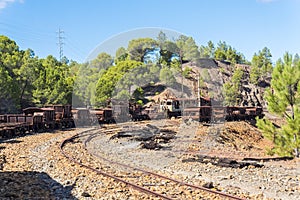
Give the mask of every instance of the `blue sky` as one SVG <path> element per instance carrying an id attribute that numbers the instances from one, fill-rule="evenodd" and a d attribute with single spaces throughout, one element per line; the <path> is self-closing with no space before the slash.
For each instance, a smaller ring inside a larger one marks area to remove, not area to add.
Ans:
<path id="1" fill-rule="evenodd" d="M 184 1 L 166 0 L 153 0 L 149 1 L 133 0 L 106 0 L 102 1 L 96 0 L 0 0 L 0 35 L 5 35 L 16 41 L 21 49 L 31 48 L 40 59 L 50 54 L 59 58 L 57 31 L 60 27 L 64 32 L 64 55 L 68 58 L 82 63 L 98 45 L 121 33 L 141 28 L 158 27 L 162 29 L 173 30 L 193 37 L 199 45 L 205 44 L 211 39 L 215 44 L 221 40 L 226 42 L 244 54 L 249 61 L 254 54 L 266 46 L 271 50 L 274 62 L 287 51 L 291 53 L 299 53 L 300 39 L 300 15 L 298 11 L 300 7 L 300 0 L 188 0 Z"/>

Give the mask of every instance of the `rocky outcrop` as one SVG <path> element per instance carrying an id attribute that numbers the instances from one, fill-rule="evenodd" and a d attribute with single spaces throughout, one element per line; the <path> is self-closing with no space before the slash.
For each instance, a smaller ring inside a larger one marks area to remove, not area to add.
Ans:
<path id="1" fill-rule="evenodd" d="M 265 79 L 260 81 L 257 85 L 250 83 L 250 77 L 251 67 L 250 65 L 240 64 L 233 65 L 228 62 L 224 61 L 218 61 L 211 59 L 199 59 L 199 61 L 191 63 L 187 63 L 183 65 L 183 68 L 189 67 L 193 70 L 191 70 L 189 79 L 185 79 L 182 83 L 190 89 L 192 94 L 190 98 L 196 98 L 198 95 L 198 86 L 199 74 L 204 83 L 205 84 L 200 86 L 201 94 L 203 96 L 208 96 L 212 97 L 222 103 L 223 98 L 222 89 L 225 82 L 230 82 L 234 72 L 235 68 L 241 68 L 244 73 L 241 82 L 241 98 L 238 106 L 265 106 L 265 103 L 263 97 L 265 89 L 270 86 L 271 75 L 269 74 Z"/>

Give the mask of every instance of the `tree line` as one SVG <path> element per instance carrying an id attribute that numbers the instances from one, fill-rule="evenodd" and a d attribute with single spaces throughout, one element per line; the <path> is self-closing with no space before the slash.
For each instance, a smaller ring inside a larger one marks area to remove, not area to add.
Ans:
<path id="1" fill-rule="evenodd" d="M 66 59 L 59 61 L 55 57 L 50 55 L 45 58 L 38 58 L 31 49 L 24 50 L 20 50 L 15 41 L 12 40 L 5 36 L 0 36 L 0 56 L 1 106 L 0 113 L 9 112 L 16 112 L 28 106 L 40 106 L 46 104 L 61 104 L 72 103 L 72 97 L 78 105 L 73 106 L 100 106 L 105 104 L 107 99 L 111 98 L 117 90 L 119 95 L 130 96 L 130 84 L 139 79 L 141 83 L 137 83 L 138 87 L 142 87 L 146 79 L 148 83 L 160 81 L 170 86 L 176 85 L 175 75 L 181 75 L 188 78 L 190 71 L 188 67 L 183 70 L 181 68 L 181 64 L 186 61 L 196 62 L 200 58 L 209 58 L 224 61 L 228 61 L 232 66 L 232 79 L 223 85 L 223 92 L 225 101 L 225 105 L 238 105 L 242 86 L 240 81 L 244 75 L 242 70 L 236 67 L 235 64 L 247 64 L 251 65 L 250 76 L 250 83 L 257 85 L 273 72 L 272 55 L 270 50 L 266 47 L 254 54 L 252 58 L 251 62 L 246 60 L 244 55 L 225 42 L 221 41 L 215 45 L 211 40 L 205 45 L 198 46 L 192 37 L 181 35 L 176 39 L 171 40 L 161 31 L 155 39 L 151 38 L 139 38 L 129 41 L 128 46 L 118 48 L 113 56 L 103 52 L 98 55 L 95 59 L 85 63 L 70 62 Z M 135 68 L 139 68 L 139 73 L 135 78 L 124 75 Z M 295 63 L 299 59 L 299 55 L 295 54 Z M 121 80 L 122 84 L 118 84 Z"/>
<path id="2" fill-rule="evenodd" d="M 68 103 L 71 101 L 73 84 L 75 76 L 70 71 L 71 66 L 64 62 L 61 62 L 51 55 L 46 58 L 39 59 L 31 49 L 24 50 L 20 50 L 16 42 L 5 36 L 0 36 L 0 101 L 1 105 L 0 109 L 0 113 L 17 113 L 22 109 L 29 106 L 56 103 Z"/>

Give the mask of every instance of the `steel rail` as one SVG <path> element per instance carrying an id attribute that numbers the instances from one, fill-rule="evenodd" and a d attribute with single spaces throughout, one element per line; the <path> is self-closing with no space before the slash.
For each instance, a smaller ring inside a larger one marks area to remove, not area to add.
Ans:
<path id="1" fill-rule="evenodd" d="M 92 167 L 81 163 L 76 160 L 72 157 L 67 154 L 63 149 L 63 148 L 65 145 L 67 143 L 71 141 L 83 133 L 80 133 L 73 136 L 62 141 L 60 145 L 60 150 L 63 155 L 68 159 L 77 164 L 90 170 L 96 172 L 94 173 L 100 174 L 107 177 L 111 178 L 117 181 L 125 184 L 137 190 L 154 196 L 159 197 L 166 200 L 172 200 L 172 198 L 165 196 L 165 195 L 154 192 L 146 188 L 144 188 L 140 186 L 133 183 L 131 183 L 118 177 L 105 172 L 101 170 L 95 169 Z"/>
<path id="2" fill-rule="evenodd" d="M 175 182 L 175 183 L 197 189 L 208 192 L 214 194 L 221 195 L 219 196 L 225 197 L 230 199 L 239 200 L 244 200 L 243 198 L 237 197 L 232 195 L 217 191 L 211 190 L 207 188 L 199 186 L 194 185 L 184 182 L 168 177 L 152 172 L 148 171 L 125 164 L 114 161 L 112 161 L 104 157 L 97 154 L 91 154 L 93 155 L 112 164 L 118 165 L 123 167 L 132 169 L 148 174 L 164 179 Z M 92 135 L 84 142 L 84 144 L 87 151 L 87 143 L 91 141 L 96 135 L 96 134 Z"/>

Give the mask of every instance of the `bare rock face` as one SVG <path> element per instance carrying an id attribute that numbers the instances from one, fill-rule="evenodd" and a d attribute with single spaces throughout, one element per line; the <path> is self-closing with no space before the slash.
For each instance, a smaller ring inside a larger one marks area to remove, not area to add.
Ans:
<path id="1" fill-rule="evenodd" d="M 199 97 L 199 95 L 212 98 L 214 101 L 212 106 L 223 106 L 224 99 L 223 92 L 223 85 L 228 82 L 231 83 L 235 69 L 240 68 L 244 72 L 241 80 L 241 84 L 239 101 L 237 106 L 254 106 L 265 107 L 265 102 L 263 99 L 265 89 L 270 86 L 271 78 L 271 74 L 267 74 L 264 78 L 261 77 L 257 85 L 250 83 L 251 66 L 243 64 L 232 64 L 229 62 L 203 58 L 193 62 L 188 62 L 182 65 L 182 70 L 189 69 L 189 74 L 183 78 L 180 73 L 176 73 L 175 78 L 176 82 L 172 85 L 166 86 L 161 83 L 156 85 L 150 85 L 143 87 L 146 96 L 149 97 L 156 102 L 163 98 L 188 98 L 195 99 Z"/>
<path id="2" fill-rule="evenodd" d="M 265 103 L 263 99 L 264 92 L 266 88 L 270 86 L 271 76 L 269 73 L 266 78 L 262 80 L 256 85 L 250 83 L 250 78 L 251 66 L 243 64 L 236 64 L 234 65 L 228 62 L 222 61 L 217 61 L 213 59 L 199 59 L 199 61 L 191 63 L 187 63 L 183 65 L 183 68 L 188 68 L 192 69 L 190 73 L 190 77 L 182 82 L 186 86 L 190 89 L 191 98 L 197 98 L 199 89 L 197 82 L 200 76 L 204 83 L 200 86 L 200 92 L 202 96 L 209 96 L 219 101 L 223 101 L 222 89 L 224 83 L 231 81 L 235 68 L 241 68 L 243 71 L 243 76 L 241 82 L 241 97 L 240 101 L 239 106 L 265 106 Z"/>

